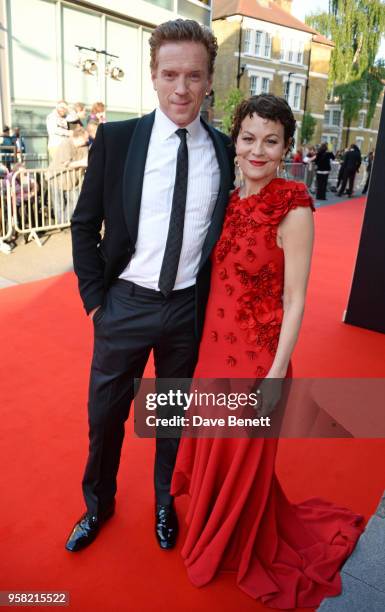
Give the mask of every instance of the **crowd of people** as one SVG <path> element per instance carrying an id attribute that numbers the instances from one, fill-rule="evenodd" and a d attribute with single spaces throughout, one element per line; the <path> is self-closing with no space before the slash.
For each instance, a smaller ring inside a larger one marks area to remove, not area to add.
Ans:
<path id="1" fill-rule="evenodd" d="M 310 145 L 304 148 L 300 147 L 292 154 L 288 160 L 292 165 L 291 174 L 294 178 L 300 179 L 304 176 L 306 184 L 311 192 L 315 194 L 317 200 L 327 200 L 326 193 L 328 189 L 335 192 L 338 197 L 345 195 L 352 197 L 354 190 L 356 176 L 362 164 L 362 157 L 360 149 L 356 144 L 352 144 L 344 150 L 339 150 L 335 153 L 329 150 L 328 144 L 325 142 L 317 146 Z M 368 188 L 374 155 L 371 150 L 365 159 L 366 165 L 366 179 L 362 194 L 366 194 Z M 338 162 L 338 177 L 335 185 L 330 185 L 329 181 L 332 169 L 332 162 Z M 300 168 L 302 164 L 305 168 Z"/>
<path id="2" fill-rule="evenodd" d="M 46 122 L 48 137 L 48 152 L 50 164 L 54 161 L 55 155 L 61 144 L 71 138 L 73 131 L 77 128 L 82 128 L 86 130 L 88 134 L 89 145 L 91 145 L 95 137 L 98 125 L 106 122 L 105 106 L 103 102 L 97 102 L 92 105 L 89 115 L 87 109 L 84 103 L 78 102 L 72 106 L 67 104 L 65 100 L 60 100 L 52 111 L 47 117 Z"/>
<path id="3" fill-rule="evenodd" d="M 49 164 L 44 176 L 46 180 L 46 187 L 42 187 L 40 174 L 33 175 L 17 172 L 26 168 L 22 155 L 26 152 L 25 143 L 19 128 L 4 127 L 2 142 L 2 162 L 0 162 L 0 178 L 4 179 L 2 185 L 2 191 L 4 196 L 8 184 L 13 184 L 13 197 L 15 197 L 18 226 L 35 227 L 40 224 L 44 225 L 44 218 L 36 219 L 44 216 L 42 202 L 47 200 L 49 191 L 50 207 L 49 213 L 54 224 L 62 225 L 69 222 L 71 212 L 74 210 L 80 191 L 82 176 L 82 172 L 68 172 L 67 170 L 86 169 L 88 161 L 88 152 L 94 141 L 99 124 L 106 122 L 105 105 L 101 102 L 95 102 L 88 113 L 85 103 L 79 102 L 71 106 L 61 99 L 46 118 Z M 17 233 L 14 229 L 8 241 L 0 240 L 0 252 L 8 255 L 16 245 Z M 38 198 L 38 211 L 35 206 L 27 206 L 28 200 L 33 202 Z M 5 217 L 1 222 L 4 227 L 8 222 Z"/>

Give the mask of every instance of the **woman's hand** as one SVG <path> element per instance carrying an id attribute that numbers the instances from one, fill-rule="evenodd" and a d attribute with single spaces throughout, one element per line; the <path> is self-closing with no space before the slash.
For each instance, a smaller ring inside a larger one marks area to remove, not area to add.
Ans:
<path id="1" fill-rule="evenodd" d="M 282 396 L 282 392 L 284 376 L 280 377 L 276 376 L 272 373 L 269 372 L 265 378 L 259 383 L 257 380 L 255 387 L 255 391 L 258 397 L 258 404 L 256 409 L 259 417 L 264 417 L 269 416 L 274 411 Z"/>

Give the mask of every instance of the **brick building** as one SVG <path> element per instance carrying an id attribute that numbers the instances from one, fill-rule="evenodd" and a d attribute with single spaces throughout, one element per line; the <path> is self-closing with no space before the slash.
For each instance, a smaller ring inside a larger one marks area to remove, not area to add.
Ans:
<path id="1" fill-rule="evenodd" d="M 313 139 L 314 143 L 320 142 L 323 132 L 324 108 L 327 95 L 328 72 L 333 43 L 310 27 L 295 18 L 291 13 L 291 0 L 281 0 L 274 2 L 267 0 L 216 0 L 213 4 L 213 29 L 218 39 L 219 49 L 214 82 L 214 88 L 217 102 L 222 101 L 227 97 L 229 91 L 238 85 L 245 96 L 266 92 L 286 97 L 294 112 L 299 130 L 305 110 L 310 111 L 317 122 Z M 220 121 L 220 112 L 217 105 L 215 117 Z M 296 133 L 296 141 L 300 141 Z"/>
<path id="2" fill-rule="evenodd" d="M 328 100 L 325 105 L 324 120 L 322 139 L 328 142 L 332 150 L 343 149 L 346 145 L 355 144 L 360 148 L 361 152 L 365 155 L 370 151 L 374 150 L 376 144 L 380 120 L 381 111 L 383 103 L 384 94 L 382 93 L 376 105 L 375 113 L 368 127 L 366 125 L 366 121 L 368 109 L 368 100 L 363 100 L 357 119 L 353 121 L 348 133 L 348 129 L 344 122 L 343 112 L 337 98 Z"/>

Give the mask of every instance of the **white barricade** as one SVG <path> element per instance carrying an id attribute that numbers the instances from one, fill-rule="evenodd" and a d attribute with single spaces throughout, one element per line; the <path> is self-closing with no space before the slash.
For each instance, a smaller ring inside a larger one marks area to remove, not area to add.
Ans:
<path id="1" fill-rule="evenodd" d="M 78 199 L 84 176 L 84 170 L 80 168 L 54 171 L 43 169 L 30 169 L 20 168 L 13 174 L 11 184 L 13 225 L 18 234 L 28 234 L 28 240 L 33 239 L 41 246 L 37 232 L 68 227 Z"/>
<path id="2" fill-rule="evenodd" d="M 8 240 L 12 237 L 12 224 L 11 201 L 11 191 L 9 182 L 5 178 L 1 178 L 0 181 L 0 242 Z"/>

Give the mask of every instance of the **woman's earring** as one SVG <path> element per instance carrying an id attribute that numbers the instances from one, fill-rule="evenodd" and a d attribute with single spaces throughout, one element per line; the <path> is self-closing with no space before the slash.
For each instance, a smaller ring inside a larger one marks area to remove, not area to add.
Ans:
<path id="1" fill-rule="evenodd" d="M 277 169 L 277 175 L 280 176 L 285 177 L 286 173 L 286 167 L 285 158 L 282 158 L 279 165 Z"/>
<path id="2" fill-rule="evenodd" d="M 237 157 L 235 157 L 234 162 L 236 170 L 235 175 L 236 173 L 236 182 L 239 188 L 242 188 L 244 184 L 244 176 Z"/>

